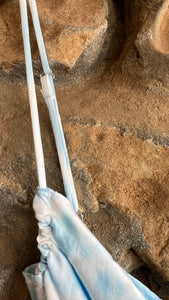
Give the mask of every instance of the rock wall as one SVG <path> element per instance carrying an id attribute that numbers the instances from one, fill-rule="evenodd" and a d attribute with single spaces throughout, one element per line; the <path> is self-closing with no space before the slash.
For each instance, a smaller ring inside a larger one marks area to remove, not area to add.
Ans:
<path id="1" fill-rule="evenodd" d="M 47 5 L 45 1 L 37 1 L 39 12 L 41 25 L 45 41 L 47 51 L 53 70 L 58 78 L 57 82 L 58 86 L 62 83 L 74 82 L 76 78 L 81 76 L 82 78 L 92 70 L 96 69 L 106 58 L 107 53 L 111 51 L 115 52 L 117 47 L 114 44 L 112 48 L 112 38 L 114 38 L 115 32 L 117 26 L 115 10 L 112 2 L 103 0 L 89 1 L 80 0 L 76 1 L 48 1 Z M 0 50 L 1 64 L 0 63 L 1 72 L 0 76 L 16 82 L 22 82 L 25 78 L 24 68 L 23 64 L 24 60 L 24 56 L 21 31 L 19 5 L 19 1 L 15 0 L 9 1 L 2 1 L 1 8 L 1 16 L 0 20 L 1 30 L 0 36 L 1 46 Z M 32 52 L 34 62 L 35 76 L 39 79 L 39 73 L 42 72 L 33 26 L 30 19 L 30 25 Z"/>
<path id="2" fill-rule="evenodd" d="M 84 221 L 118 262 L 127 270 L 143 280 L 143 272 L 158 272 L 159 286 L 155 282 L 155 275 L 146 275 L 148 279 L 144 283 L 152 282 L 151 288 L 163 299 L 168 299 L 169 261 L 169 129 L 168 116 L 169 112 L 168 67 L 168 25 L 169 21 L 168 10 L 169 1 L 122 0 L 118 1 L 103 0 L 91 1 L 79 0 L 43 1 L 38 0 L 37 3 L 47 51 L 51 67 L 56 76 L 55 85 L 77 192 L 81 211 L 84 216 Z M 39 261 L 39 256 L 36 243 L 37 227 L 32 208 L 32 202 L 37 184 L 37 178 L 29 109 L 18 1 L 14 0 L 0 0 L 0 7 L 0 129 L 0 204 L 1 221 L 0 260 L 0 299 L 30 299 L 21 274 L 26 265 Z M 60 192 L 64 193 L 54 140 L 46 106 L 40 91 L 39 76 L 42 71 L 31 21 L 30 21 L 32 50 L 45 156 L 48 186 Z"/>

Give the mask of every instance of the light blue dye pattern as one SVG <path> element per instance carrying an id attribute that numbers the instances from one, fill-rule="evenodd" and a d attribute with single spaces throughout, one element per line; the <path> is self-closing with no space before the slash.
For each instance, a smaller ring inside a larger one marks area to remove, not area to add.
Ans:
<path id="1" fill-rule="evenodd" d="M 157 300 L 159 298 L 142 284 L 128 274 L 114 261 L 110 255 L 87 228 L 73 210 L 69 201 L 63 196 L 49 189 L 39 189 L 34 199 L 34 205 L 36 216 L 39 221 L 39 233 L 38 238 L 39 248 L 42 254 L 42 260 L 39 264 L 37 269 L 28 268 L 24 273 L 28 285 L 30 290 L 36 286 L 36 292 L 41 293 L 41 298 L 36 297 L 34 290 L 31 294 L 33 299 L 48 300 L 62 299 L 67 300 L 90 300 L 104 300 Z M 55 288 L 57 297 L 53 298 L 49 297 L 50 291 L 42 297 L 42 292 L 50 285 L 51 291 L 51 296 Z M 40 289 L 37 291 L 37 285 L 40 285 Z M 31 274 L 34 269 L 34 275 Z"/>
<path id="2" fill-rule="evenodd" d="M 109 276 L 108 272 L 99 271 L 96 280 L 96 285 L 99 291 L 100 295 L 104 296 L 103 297 L 107 294 L 109 294 L 111 290 L 113 290 L 112 282 L 112 278 Z M 124 288 L 120 285 L 117 289 L 120 288 L 119 290 L 120 292 L 122 288 Z M 116 285 L 114 288 L 114 292 L 116 290 Z"/>
<path id="3" fill-rule="evenodd" d="M 54 192 L 52 189 L 48 188 L 42 188 L 38 187 L 37 189 L 37 193 L 38 197 L 39 197 L 44 200 L 47 205 L 48 205 L 51 198 L 51 196 Z"/>
<path id="4" fill-rule="evenodd" d="M 86 295 L 82 287 L 78 277 L 77 277 L 75 272 L 71 265 L 68 261 L 67 259 L 62 252 L 57 249 L 56 248 L 54 253 L 52 250 L 48 258 L 48 266 L 50 275 L 52 280 L 61 299 L 87 299 Z M 65 283 L 65 278 L 69 279 L 69 280 L 66 285 Z M 63 265 L 64 265 L 64 269 L 61 269 Z M 55 268 L 52 268 L 54 264 Z M 55 275 L 58 274 L 58 276 Z"/>
<path id="5" fill-rule="evenodd" d="M 112 295 L 114 295 L 115 299 L 127 299 L 134 300 L 136 299 L 136 295 L 133 295 L 133 294 L 128 298 L 130 292 L 129 288 L 127 292 L 126 285 L 128 283 L 123 284 L 123 281 L 121 277 L 119 279 L 118 273 L 117 275 L 115 271 L 113 278 L 111 273 L 110 275 L 109 269 L 105 271 L 102 271 L 98 272 L 98 275 L 96 281 L 96 285 L 99 291 L 100 297 L 104 298 L 106 294 L 107 296 L 106 300 L 110 300 L 112 299 Z M 144 298 L 142 299 L 147 299 L 145 298 Z M 114 284 L 111 283 L 113 282 Z"/>

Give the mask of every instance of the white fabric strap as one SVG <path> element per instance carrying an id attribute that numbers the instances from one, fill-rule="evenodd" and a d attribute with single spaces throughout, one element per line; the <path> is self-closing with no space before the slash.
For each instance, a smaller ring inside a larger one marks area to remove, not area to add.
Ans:
<path id="1" fill-rule="evenodd" d="M 63 180 L 65 191 L 67 197 L 70 201 L 75 211 L 78 211 L 78 204 L 77 197 L 74 184 L 67 150 L 65 140 L 58 107 L 53 80 L 53 76 L 50 69 L 47 57 L 43 38 L 39 20 L 37 8 L 35 0 L 29 0 L 29 3 L 33 21 L 37 42 L 42 63 L 43 66 L 44 76 L 41 77 L 42 92 L 48 107 L 54 135 L 61 169 Z"/>
<path id="2" fill-rule="evenodd" d="M 58 153 L 64 185 L 65 191 L 67 197 L 70 201 L 75 211 L 78 211 L 78 204 L 77 197 L 75 189 L 66 145 L 59 112 L 52 75 L 49 66 L 42 34 L 35 0 L 29 0 L 30 7 L 35 31 L 36 36 L 44 73 L 45 75 L 41 77 L 42 91 L 46 102 L 48 107 Z M 20 0 L 21 17 L 24 45 L 26 65 L 26 69 L 28 86 L 31 114 L 33 132 L 38 175 L 39 186 L 45 188 L 46 186 L 46 178 L 44 160 L 41 138 L 37 103 L 34 79 L 33 72 L 31 52 L 29 33 L 27 10 L 26 0 Z"/>
<path id="3" fill-rule="evenodd" d="M 33 133 L 35 150 L 37 169 L 38 176 L 39 186 L 43 188 L 46 188 L 46 179 L 45 168 L 43 151 L 41 137 L 38 111 L 36 94 L 35 87 L 33 72 L 31 53 L 30 42 L 29 33 L 28 20 L 27 9 L 26 0 L 19 0 L 20 4 L 21 16 L 22 30 L 24 45 L 26 68 L 27 80 L 29 97 L 31 116 Z"/>
<path id="4" fill-rule="evenodd" d="M 37 41 L 40 55 L 43 67 L 44 74 L 49 74 L 51 72 L 50 69 L 47 57 L 44 43 L 42 33 L 40 24 L 38 14 L 36 2 L 35 0 L 29 0 L 29 4 L 31 12 L 33 23 L 35 31 Z"/>

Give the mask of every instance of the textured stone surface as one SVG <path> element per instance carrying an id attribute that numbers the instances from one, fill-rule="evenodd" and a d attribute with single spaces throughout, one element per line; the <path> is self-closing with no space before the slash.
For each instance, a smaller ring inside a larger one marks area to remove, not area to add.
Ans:
<path id="1" fill-rule="evenodd" d="M 49 0 L 51 1 L 37 1 L 41 25 L 48 57 L 52 64 L 54 70 L 57 67 L 60 76 L 66 77 L 66 71 L 64 74 L 64 69 L 71 69 L 77 63 L 79 74 L 83 73 L 94 64 L 96 64 L 99 57 L 99 65 L 104 59 L 111 45 L 110 36 L 114 33 L 116 25 L 116 17 L 112 2 L 104 0 L 88 1 L 81 0 L 75 1 L 73 0 L 59 1 Z M 13 81 L 15 76 L 15 81 L 23 78 L 19 69 L 23 68 L 24 57 L 22 37 L 20 19 L 19 2 L 15 0 L 11 1 L 7 0 L 0 3 L 1 12 L 0 13 L 0 25 L 1 29 L 0 36 L 0 74 L 5 77 Z M 30 17 L 30 29 L 32 53 L 33 59 L 36 63 L 36 67 L 40 73 L 41 71 L 39 60 L 39 54 L 37 48 L 36 39 Z M 112 14 L 109 25 L 108 22 L 110 12 Z M 110 25 L 113 29 L 113 33 L 109 30 Z"/>
<path id="2" fill-rule="evenodd" d="M 168 253 L 169 227 L 169 175 L 169 125 L 168 121 L 169 109 L 167 77 L 168 68 L 167 35 L 168 14 L 165 1 L 147 1 L 138 0 L 114 1 L 113 6 L 111 1 L 52 1 L 38 1 L 40 16 L 48 53 L 54 70 L 57 69 L 56 76 L 57 95 L 80 205 L 85 222 L 117 261 L 127 270 L 147 284 L 165 300 L 168 300 L 168 283 L 159 278 L 158 283 L 150 268 L 154 268 L 169 281 L 169 257 Z M 0 247 L 0 265 L 2 266 L 0 274 L 0 298 L 8 300 L 27 300 L 29 296 L 21 274 L 24 267 L 39 260 L 39 255 L 36 245 L 37 226 L 32 209 L 32 201 L 37 185 L 36 167 L 30 120 L 27 87 L 23 82 L 19 84 L 25 77 L 21 40 L 19 40 L 19 12 L 18 1 L 0 1 L 0 20 L 3 34 L 7 37 L 4 44 L 4 37 L 0 39 L 1 63 L 0 78 L 7 76 L 0 83 L 0 209 L 2 225 Z M 38 85 L 37 86 L 41 124 L 48 182 L 49 187 L 64 193 L 55 146 L 47 110 Z M 77 85 L 68 86 L 68 82 L 73 82 L 80 69 L 87 69 L 92 65 L 91 77 Z M 40 71 L 35 40 L 32 35 L 35 76 Z M 152 39 L 150 28 L 156 32 L 156 40 Z M 96 61 L 101 65 L 100 70 L 93 67 Z M 119 45 L 118 52 L 113 52 L 114 45 Z M 104 59 L 108 68 L 102 68 Z M 145 262 L 148 267 L 142 266 L 136 269 Z M 19 42 L 13 43 L 13 37 Z M 62 63 L 55 63 L 58 58 Z M 13 21 L 13 29 L 9 24 Z M 65 79 L 65 86 L 61 85 Z M 65 52 L 66 46 L 69 51 Z M 7 46 L 9 51 L 5 51 Z M 57 58 L 53 58 L 57 53 Z"/>
<path id="3" fill-rule="evenodd" d="M 0 216 L 1 221 L 0 242 L 0 264 L 1 268 L 0 273 L 0 299 L 21 299 L 25 300 L 29 299 L 28 291 L 27 291 L 22 274 L 23 269 L 27 266 L 28 260 L 30 264 L 34 260 L 38 260 L 39 256 L 35 242 L 36 237 L 37 233 L 37 227 L 32 208 L 29 208 L 25 203 L 23 199 L 17 195 L 10 192 L 10 190 L 1 187 L 0 192 L 1 205 Z M 4 180 L 0 182 L 5 184 Z"/>
<path id="4" fill-rule="evenodd" d="M 75 156 L 82 162 L 87 173 L 89 173 L 92 179 L 89 187 L 91 192 L 94 196 L 93 205 L 96 198 L 99 203 L 106 203 L 111 206 L 119 208 L 122 212 L 133 214 L 140 221 L 144 235 L 151 249 L 142 250 L 142 255 L 153 264 L 169 279 L 169 261 L 168 252 L 169 242 L 168 244 L 169 228 L 168 222 L 169 214 L 169 180 L 168 176 L 169 164 L 169 151 L 161 146 L 157 146 L 150 141 L 143 141 L 137 137 L 132 135 L 128 135 L 122 136 L 119 130 L 109 127 L 102 126 L 98 124 L 92 126 L 79 124 L 68 124 L 65 129 L 70 145 L 70 149 L 71 159 Z M 85 203 L 85 196 L 82 202 Z M 88 209 L 92 209 L 89 205 Z"/>
<path id="5" fill-rule="evenodd" d="M 93 89 L 90 83 L 83 87 L 89 97 L 84 99 L 84 93 L 80 94 L 78 87 L 58 90 L 58 96 L 60 109 L 63 120 L 65 132 L 81 209 L 84 213 L 84 220 L 117 261 L 129 270 L 136 269 L 141 262 L 131 255 L 130 248 L 143 260 L 160 271 L 168 279 L 168 254 L 167 250 L 168 228 L 168 190 L 169 150 L 163 146 L 158 146 L 150 140 L 143 140 L 135 135 L 125 133 L 114 127 L 113 115 L 120 118 L 123 106 L 113 112 L 114 102 L 111 97 L 111 110 L 108 104 L 110 98 L 101 96 L 103 112 L 112 113 L 112 126 L 110 120 L 104 125 L 102 112 L 102 124 L 96 121 L 99 116 L 99 100 L 96 96 L 97 91 L 93 81 Z M 6 192 L 10 197 L 10 204 L 15 212 L 18 206 L 30 207 L 37 183 L 36 170 L 29 111 L 26 85 L 2 84 L 1 89 L 1 141 L 1 160 L 0 167 L 2 195 L 1 200 L 2 213 L 5 231 L 9 231 L 13 237 L 12 229 L 16 219 L 10 213 L 6 223 L 6 217 L 3 206 L 6 200 Z M 50 124 L 46 107 L 42 98 L 39 87 L 37 87 L 44 145 L 48 184 L 53 189 L 63 192 L 63 188 Z M 19 264 L 20 271 L 25 265 L 37 261 L 34 256 L 36 247 L 35 230 L 32 237 L 32 241 L 24 239 L 20 247 L 31 247 L 25 256 L 25 262 L 16 259 L 16 254 L 11 246 L 12 254 L 7 267 Z M 93 121 L 85 111 L 91 107 L 90 97 L 98 101 Z M 27 217 L 23 214 L 25 230 L 29 232 L 29 224 L 25 223 Z M 1 252 L 5 254 L 9 245 L 4 243 L 5 250 Z M 105 93 L 107 89 L 108 82 L 105 81 Z M 130 111 L 125 115 L 126 121 Z M 67 117 L 68 111 L 71 116 Z M 34 214 L 30 213 L 32 219 Z M 10 242 L 14 243 L 11 237 Z M 31 258 L 27 254 L 31 253 Z M 12 224 L 10 228 L 8 223 Z"/>
<path id="6" fill-rule="evenodd" d="M 141 28 L 137 35 L 136 42 L 136 46 L 138 50 L 138 55 L 139 53 L 141 63 L 145 66 L 146 70 L 147 76 L 149 76 L 151 71 L 151 76 L 157 78 L 163 82 L 168 87 L 168 78 L 169 58 L 168 56 L 169 52 L 168 33 L 169 17 L 168 8 L 169 2 L 168 0 L 162 1 L 154 1 L 152 9 L 146 15 L 144 19 L 144 23 Z"/>
<path id="7" fill-rule="evenodd" d="M 132 275 L 145 284 L 150 289 L 154 291 L 160 298 L 160 299 L 169 300 L 169 287 L 168 282 L 163 279 L 159 274 L 154 271 L 153 272 L 151 271 L 150 270 L 147 265 L 144 265 L 137 270 L 132 272 Z"/>
<path id="8" fill-rule="evenodd" d="M 49 59 L 55 60 L 63 57 L 67 53 L 69 62 L 69 55 L 71 61 L 72 59 L 71 51 L 77 60 L 80 54 L 79 50 L 81 49 L 81 54 L 85 47 L 87 47 L 91 44 L 92 40 L 90 32 L 88 32 L 78 40 L 77 33 L 75 36 L 74 31 L 86 28 L 96 30 L 99 26 L 104 25 L 107 17 L 106 3 L 104 0 L 90 1 L 85 1 L 81 0 L 77 1 L 56 1 L 52 0 L 48 1 L 37 1 L 41 24 L 44 35 L 45 42 L 49 57 Z M 20 20 L 19 2 L 15 0 L 11 1 L 4 1 L 1 5 L 0 22 L 1 26 L 0 43 L 1 43 L 0 52 L 1 61 L 5 63 L 24 61 L 24 57 Z M 33 59 L 38 59 L 38 52 L 36 46 L 36 42 L 32 26 L 31 27 L 31 32 L 33 47 L 32 51 L 33 53 Z M 71 40 L 73 44 L 70 44 Z M 77 52 L 77 58 L 76 55 L 76 50 Z M 85 45 L 85 40 L 87 41 Z"/>

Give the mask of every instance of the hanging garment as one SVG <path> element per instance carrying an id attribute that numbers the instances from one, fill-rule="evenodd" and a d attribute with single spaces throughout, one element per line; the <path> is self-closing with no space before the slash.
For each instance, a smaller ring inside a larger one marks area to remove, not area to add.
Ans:
<path id="1" fill-rule="evenodd" d="M 41 79 L 43 94 L 47 103 L 54 133 L 64 182 L 66 197 L 46 187 L 46 177 L 41 138 L 37 105 L 30 46 L 27 10 L 26 0 L 20 0 L 21 17 L 24 45 L 27 77 L 33 132 L 38 175 L 39 187 L 33 201 L 33 206 L 37 220 L 39 221 L 38 247 L 41 253 L 41 261 L 37 264 L 28 267 L 23 273 L 32 298 L 34 300 L 82 300 L 86 299 L 99 300 L 154 300 L 159 298 L 140 282 L 127 273 L 113 260 L 111 256 L 84 224 L 77 215 L 78 205 L 75 191 L 67 152 L 54 89 L 53 78 L 48 63 L 39 22 L 36 4 L 35 0 L 29 0 L 36 35 L 44 72 L 44 74 Z"/>

